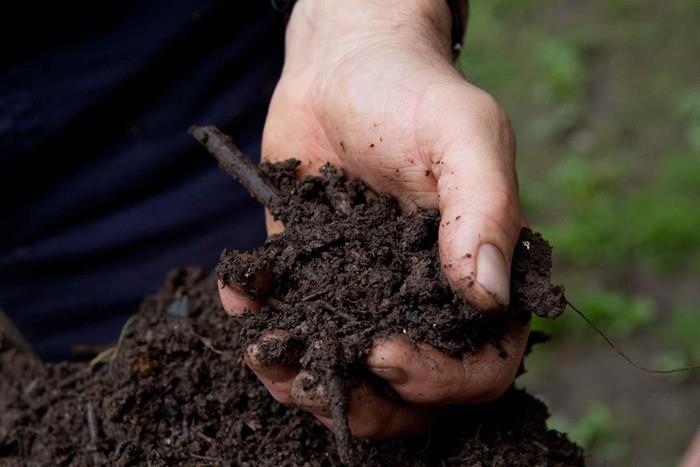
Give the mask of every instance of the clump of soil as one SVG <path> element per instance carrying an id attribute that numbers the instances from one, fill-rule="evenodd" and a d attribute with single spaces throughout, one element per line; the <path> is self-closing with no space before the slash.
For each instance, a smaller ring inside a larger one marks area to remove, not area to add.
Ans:
<path id="1" fill-rule="evenodd" d="M 423 210 L 403 215 L 393 197 L 375 194 L 359 179 L 346 179 L 340 170 L 328 165 L 321 168 L 321 176 L 306 176 L 300 179 L 294 175 L 299 161 L 290 160 L 279 164 L 262 164 L 261 172 L 281 193 L 280 200 L 271 207 L 273 215 L 284 222 L 285 232 L 269 238 L 265 245 L 249 253 L 225 252 L 217 269 L 218 276 L 226 284 L 243 285 L 245 292 L 265 302 L 260 311 L 246 316 L 244 326 L 245 341 L 249 344 L 272 330 L 286 330 L 290 336 L 277 346 L 266 344 L 260 357 L 264 362 L 292 364 L 317 373 L 332 367 L 340 375 L 358 373 L 373 340 L 393 335 L 405 335 L 414 343 L 426 342 L 452 356 L 476 351 L 488 344 L 499 346 L 507 326 L 527 323 L 532 313 L 553 317 L 562 313 L 566 305 L 562 287 L 550 284 L 551 248 L 540 235 L 524 228 L 515 251 L 512 269 L 511 306 L 502 313 L 483 314 L 451 290 L 443 272 L 438 251 L 438 229 L 442 218 L 437 210 Z M 444 222 L 469 222 L 458 217 Z"/>
<path id="2" fill-rule="evenodd" d="M 144 300 L 139 313 L 127 324 L 117 347 L 94 363 L 37 364 L 0 336 L 0 465 L 193 465 L 330 466 L 339 464 L 333 435 L 305 412 L 280 405 L 271 398 L 240 359 L 243 347 L 240 324 L 226 316 L 219 303 L 215 280 L 192 268 L 173 271 L 159 293 Z M 497 401 L 478 407 L 453 409 L 435 423 L 431 432 L 412 439 L 387 441 L 357 441 L 352 462 L 362 466 L 399 465 L 428 466 L 459 465 L 530 466 L 534 465 L 567 466 L 583 465 L 583 453 L 562 435 L 546 428 L 547 411 L 544 405 L 520 390 L 512 389 Z"/>

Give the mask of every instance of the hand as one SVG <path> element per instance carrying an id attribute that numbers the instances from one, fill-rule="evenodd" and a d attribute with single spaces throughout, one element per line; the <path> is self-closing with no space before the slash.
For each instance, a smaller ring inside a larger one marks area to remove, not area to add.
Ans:
<path id="1" fill-rule="evenodd" d="M 404 210 L 439 207 L 442 217 L 439 235 L 440 254 L 450 286 L 480 309 L 497 314 L 508 303 L 512 253 L 522 225 L 514 164 L 515 140 L 508 118 L 492 97 L 464 80 L 452 65 L 450 42 L 451 17 L 445 3 L 432 0 L 401 2 L 385 0 L 300 0 L 294 10 L 287 31 L 287 49 L 283 73 L 271 102 L 263 140 L 263 157 L 270 162 L 294 157 L 302 161 L 300 173 L 316 173 L 325 162 L 342 167 L 348 175 L 361 178 L 377 191 L 394 194 Z M 529 326 L 513 328 L 503 344 L 509 354 L 505 359 L 490 345 L 477 354 L 454 359 L 425 344 L 416 349 L 399 337 L 375 342 L 365 363 L 371 371 L 390 383 L 407 404 L 397 404 L 375 395 L 367 385 L 354 389 L 347 418 L 354 436 L 397 436 L 425 429 L 435 407 L 448 404 L 485 402 L 501 395 L 511 385 L 522 357 L 529 330 Z M 255 355 L 262 342 L 247 349 L 245 360 L 277 400 L 306 407 L 328 426 L 332 425 L 323 394 L 305 394 L 302 387 L 305 375 L 294 368 L 262 366 Z M 220 290 L 225 309 L 234 315 L 258 306 L 229 287 Z M 268 232 L 279 232 L 282 226 L 268 218 Z M 263 339 L 275 339 L 281 336 L 268 335 Z"/>

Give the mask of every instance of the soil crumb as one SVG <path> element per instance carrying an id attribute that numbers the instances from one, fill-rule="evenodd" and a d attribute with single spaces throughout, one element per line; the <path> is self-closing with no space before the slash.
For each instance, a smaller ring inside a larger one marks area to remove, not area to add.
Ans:
<path id="1" fill-rule="evenodd" d="M 160 292 L 145 299 L 138 314 L 126 325 L 118 346 L 91 363 L 60 363 L 38 366 L 26 362 L 10 341 L 0 339 L 0 465 L 145 465 L 330 466 L 339 464 L 334 436 L 307 413 L 276 403 L 241 361 L 243 345 L 240 323 L 226 316 L 219 303 L 215 278 L 206 276 L 198 269 L 173 270 Z M 364 466 L 445 466 L 583 466 L 583 452 L 561 434 L 546 428 L 547 409 L 544 405 L 521 390 L 511 389 L 502 398 L 483 406 L 452 409 L 434 424 L 433 430 L 416 438 L 388 441 L 356 440 L 352 462 Z"/>

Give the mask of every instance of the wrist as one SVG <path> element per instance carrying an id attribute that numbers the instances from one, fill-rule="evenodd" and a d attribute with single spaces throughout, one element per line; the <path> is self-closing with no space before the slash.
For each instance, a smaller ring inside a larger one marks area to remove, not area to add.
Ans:
<path id="1" fill-rule="evenodd" d="M 432 57 L 440 57 L 451 61 L 452 14 L 446 1 L 426 0 L 399 1 L 395 0 L 298 0 L 290 19 L 287 31 L 287 60 L 291 66 L 302 57 L 307 61 L 314 56 L 328 56 L 341 54 L 358 49 L 376 46 L 396 50 L 410 50 L 416 53 L 425 53 Z"/>

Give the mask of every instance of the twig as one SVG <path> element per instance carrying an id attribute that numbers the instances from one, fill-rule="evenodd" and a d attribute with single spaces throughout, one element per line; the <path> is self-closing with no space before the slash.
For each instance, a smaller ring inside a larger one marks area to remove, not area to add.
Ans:
<path id="1" fill-rule="evenodd" d="M 92 402 L 87 402 L 86 407 L 86 419 L 88 426 L 90 438 L 90 443 L 97 444 L 97 435 L 98 437 L 95 419 L 94 410 Z"/>
<path id="2" fill-rule="evenodd" d="M 118 341 L 113 354 L 109 362 L 109 371 L 110 377 L 112 374 L 112 364 L 117 358 L 123 342 L 123 340 L 129 327 L 135 322 L 139 315 L 132 315 L 126 322 L 122 328 Z"/>
<path id="3" fill-rule="evenodd" d="M 357 320 L 347 313 L 343 311 L 338 309 L 324 300 L 319 300 L 322 309 L 323 309 L 339 316 L 350 322 L 354 322 Z"/>
<path id="4" fill-rule="evenodd" d="M 116 350 L 116 346 L 112 346 L 104 350 L 97 354 L 94 358 L 89 361 L 89 366 L 92 367 L 96 366 L 96 365 L 109 362 L 113 358 L 115 350 Z"/>
<path id="5" fill-rule="evenodd" d="M 212 463 L 222 463 L 224 459 L 220 458 L 217 458 L 190 453 L 191 457 L 196 459 L 201 460 Z"/>
<path id="6" fill-rule="evenodd" d="M 350 394 L 348 384 L 340 373 L 341 363 L 343 361 L 340 344 L 336 342 L 332 349 L 336 358 L 334 364 L 330 362 L 325 369 L 331 413 L 332 418 L 337 449 L 340 460 L 343 465 L 351 465 L 352 449 L 351 434 L 347 418 Z"/>
<path id="7" fill-rule="evenodd" d="M 652 369 L 639 365 L 620 349 L 616 343 L 606 334 L 595 325 L 586 315 L 567 300 L 566 302 L 595 332 L 601 336 L 614 351 L 628 363 L 637 369 L 648 373 L 661 374 L 667 374 L 690 371 L 700 369 L 700 364 L 696 364 L 690 366 L 665 370 L 661 369 Z"/>
<path id="8" fill-rule="evenodd" d="M 433 431 L 432 429 L 427 432 L 428 439 L 424 447 L 417 453 L 419 456 L 424 454 L 428 449 L 432 441 L 432 435 Z"/>
<path id="9" fill-rule="evenodd" d="M 226 355 L 224 356 L 230 355 L 230 353 L 222 350 L 217 349 L 213 344 L 213 339 L 200 335 L 190 326 L 190 330 L 194 336 L 198 338 L 204 347 L 215 353 L 219 355 Z"/>
<path id="10" fill-rule="evenodd" d="M 98 438 L 98 433 L 96 425 L 94 410 L 92 402 L 88 401 L 86 405 L 86 420 L 88 425 L 88 429 L 90 438 L 90 448 L 94 451 L 92 455 L 94 465 L 100 465 L 99 453 L 97 452 Z"/>
<path id="11" fill-rule="evenodd" d="M 319 290 L 318 290 L 302 298 L 300 301 L 304 302 L 310 300 L 319 296 L 327 292 L 328 290 L 324 288 Z"/>
<path id="12" fill-rule="evenodd" d="M 327 377 L 329 388 L 329 394 L 331 413 L 338 452 L 341 462 L 345 465 L 351 465 L 351 445 L 349 424 L 347 419 L 348 401 L 349 396 L 346 384 L 336 370 L 329 368 Z"/>
<path id="13" fill-rule="evenodd" d="M 245 187 L 256 200 L 267 207 L 279 199 L 279 192 L 263 178 L 257 168 L 233 143 L 230 138 L 213 126 L 191 126 L 188 132 L 217 159 L 221 168 Z"/>
<path id="14" fill-rule="evenodd" d="M 9 317 L 0 309 L 0 334 L 5 336 L 10 341 L 17 350 L 26 355 L 35 363 L 40 366 L 44 366 L 42 362 L 33 350 L 31 346 L 20 332 L 15 326 Z"/>
<path id="15" fill-rule="evenodd" d="M 209 444 L 214 445 L 216 444 L 216 440 L 212 438 L 197 430 L 192 430 L 195 435 L 201 438 L 209 443 Z"/>
<path id="16" fill-rule="evenodd" d="M 107 363 L 109 364 L 109 374 L 112 375 L 112 363 L 117 356 L 122 344 L 125 335 L 130 325 L 134 322 L 138 315 L 132 315 L 125 323 L 121 329 L 117 344 L 104 350 L 97 355 L 89 362 L 89 366 L 93 367 L 98 364 Z"/>
<path id="17" fill-rule="evenodd" d="M 24 394 L 30 396 L 31 396 L 34 391 L 38 386 L 39 382 L 39 378 L 34 378 L 27 386 L 24 390 Z"/>

